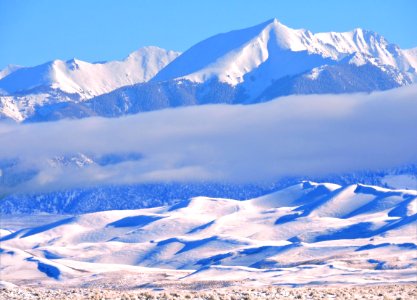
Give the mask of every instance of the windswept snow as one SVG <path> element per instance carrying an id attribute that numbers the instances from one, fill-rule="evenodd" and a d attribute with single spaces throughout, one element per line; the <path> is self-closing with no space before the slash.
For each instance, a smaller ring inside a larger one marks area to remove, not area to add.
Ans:
<path id="1" fill-rule="evenodd" d="M 415 207 L 417 190 L 395 190 L 363 185 L 342 186 L 325 183 L 301 182 L 301 183 L 258 198 L 242 201 L 227 199 L 200 197 L 182 201 L 175 205 L 138 210 L 108 211 L 63 218 L 52 223 L 17 230 L 1 237 L 2 279 L 14 283 L 21 283 L 23 276 L 28 280 L 73 280 L 96 274 L 126 270 L 139 271 L 146 267 L 149 272 L 165 269 L 182 270 L 182 281 L 255 279 L 264 284 L 303 284 L 348 282 L 353 283 L 369 283 L 412 282 L 415 277 L 417 239 L 416 232 L 417 216 Z"/>

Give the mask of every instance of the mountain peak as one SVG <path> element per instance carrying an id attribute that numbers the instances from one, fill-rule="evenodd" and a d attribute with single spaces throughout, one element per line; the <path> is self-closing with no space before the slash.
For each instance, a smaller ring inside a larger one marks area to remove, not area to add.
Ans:
<path id="1" fill-rule="evenodd" d="M 271 24 L 276 24 L 274 25 L 279 24 L 280 24 L 280 21 L 276 18 L 272 18 L 263 23 L 264 24 L 270 25 Z"/>
<path id="2" fill-rule="evenodd" d="M 356 55 L 362 59 L 356 61 L 359 65 L 368 64 L 383 66 L 387 65 L 394 68 L 402 68 L 405 64 L 407 69 L 410 63 L 403 58 L 400 50 L 393 47 L 381 36 L 374 32 L 358 28 L 348 32 L 337 32 L 313 33 L 305 29 L 293 29 L 283 24 L 275 17 L 255 26 L 216 35 L 197 44 L 186 51 L 154 77 L 152 81 L 162 81 L 182 78 L 198 83 L 206 82 L 214 79 L 235 86 L 244 82 L 248 89 L 254 93 L 258 93 L 277 79 L 302 73 L 320 66 L 340 63 L 348 56 Z M 411 51 L 410 57 L 414 55 Z"/>
<path id="3" fill-rule="evenodd" d="M 152 46 L 142 48 L 132 53 L 125 60 L 94 63 L 85 62 L 76 58 L 73 58 L 66 61 L 57 59 L 41 65 L 29 68 L 18 68 L 14 71 L 6 70 L 0 72 L 0 90 L 4 90 L 6 94 L 12 94 L 17 92 L 22 93 L 29 90 L 51 88 L 60 90 L 65 93 L 74 94 L 78 94 L 82 100 L 88 99 L 111 91 L 120 87 L 144 82 L 150 80 L 160 70 L 177 57 L 179 53 Z"/>
<path id="4" fill-rule="evenodd" d="M 84 62 L 80 60 L 75 58 L 74 58 L 67 60 L 65 63 L 68 68 L 73 69 L 71 70 L 77 69 L 79 68 L 79 64 Z"/>
<path id="5" fill-rule="evenodd" d="M 84 62 L 74 58 L 67 61 L 57 60 L 35 67 L 0 71 L 0 89 L 4 95 L 44 92 L 49 93 L 53 89 L 51 101 L 62 101 L 69 94 L 74 94 L 78 101 L 87 99 L 111 92 L 118 96 L 122 91 L 114 91 L 122 87 L 129 91 L 129 86 L 150 81 L 153 83 L 140 87 L 150 92 L 155 82 L 180 90 L 186 87 L 177 87 L 177 83 L 184 79 L 198 86 L 217 85 L 235 91 L 235 87 L 239 86 L 239 102 L 253 102 L 293 93 L 307 93 L 361 91 L 385 89 L 417 82 L 417 49 L 402 50 L 397 46 L 389 43 L 380 35 L 371 31 L 358 28 L 345 32 L 333 32 L 313 33 L 305 29 L 294 29 L 282 24 L 276 17 L 251 27 L 218 34 L 200 42 L 181 54 L 174 51 L 168 51 L 155 46 L 149 46 L 138 49 L 122 60 L 97 63 Z M 171 95 L 171 90 L 158 89 L 157 93 Z M 222 102 L 224 95 L 214 95 L 207 101 L 211 101 L 217 97 Z M 136 91 L 132 97 L 132 103 L 139 100 Z M 59 100 L 56 96 L 57 90 L 64 92 Z M 39 97 L 34 95 L 35 103 Z M 373 74 L 365 77 L 365 73 Z"/>
<path id="6" fill-rule="evenodd" d="M 244 81 L 244 76 L 260 66 L 267 62 L 282 60 L 282 51 L 317 53 L 323 54 L 312 33 L 304 29 L 293 29 L 281 23 L 275 18 L 252 27 L 216 35 L 201 42 L 192 47 L 165 68 L 155 77 L 152 81 L 162 81 L 177 78 L 184 78 L 196 82 L 203 82 L 215 78 L 232 85 L 236 85 Z M 287 66 L 273 69 L 272 67 L 266 72 L 269 77 L 271 72 L 279 72 L 283 76 L 290 75 L 294 72 L 287 63 Z M 273 74 L 272 78 L 265 78 L 267 82 L 279 78 Z M 297 72 L 302 71 L 297 67 Z M 326 53 L 327 58 L 331 55 Z"/>

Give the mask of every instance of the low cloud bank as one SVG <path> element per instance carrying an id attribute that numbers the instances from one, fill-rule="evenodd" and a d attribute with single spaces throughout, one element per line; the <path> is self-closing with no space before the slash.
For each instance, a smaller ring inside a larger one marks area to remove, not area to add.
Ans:
<path id="1" fill-rule="evenodd" d="M 260 104 L 243 106 L 218 105 L 198 106 L 152 112 L 115 119 L 92 118 L 79 120 L 20 125 L 0 124 L 0 161 L 19 159 L 15 166 L 2 169 L 4 178 L 10 170 L 36 170 L 35 176 L 14 185 L 13 192 L 31 192 L 106 184 L 125 184 L 172 181 L 185 182 L 206 181 L 240 183 L 270 182 L 285 176 L 316 176 L 346 172 L 387 168 L 417 162 L 417 86 L 410 86 L 405 88 L 369 94 L 291 96 Z M 83 166 L 61 163 L 51 164 L 51 158 L 72 156 L 80 153 L 95 157 L 103 157 L 114 154 L 133 154 L 141 159 L 115 161 L 109 164 L 92 164 Z"/>

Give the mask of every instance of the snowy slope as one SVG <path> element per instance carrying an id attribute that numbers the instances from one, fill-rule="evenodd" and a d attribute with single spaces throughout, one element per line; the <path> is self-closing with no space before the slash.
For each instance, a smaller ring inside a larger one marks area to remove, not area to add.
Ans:
<path id="1" fill-rule="evenodd" d="M 1 102 L 0 115 L 19 121 L 35 122 L 95 116 L 113 117 L 172 107 L 213 103 L 244 104 L 262 102 L 286 95 L 367 92 L 390 89 L 414 83 L 417 79 L 417 49 L 402 50 L 377 33 L 358 28 L 348 32 L 313 33 L 305 29 L 292 29 L 274 19 L 252 27 L 216 35 L 198 43 L 182 54 L 153 47 L 142 48 L 122 61 L 92 64 L 75 59 L 68 61 L 56 60 L 36 67 L 2 71 L 0 79 Z M 21 114 L 15 114 L 16 108 Z M 4 99 L 5 95 L 13 98 Z"/>
<path id="2" fill-rule="evenodd" d="M 156 73 L 179 55 L 179 53 L 151 46 L 143 48 L 130 54 L 124 61 L 111 61 L 103 63 L 90 63 L 74 59 L 67 61 L 57 60 L 33 67 L 9 67 L 0 72 L 0 119 L 8 118 L 18 122 L 23 121 L 40 109 L 49 105 L 60 107 L 60 103 L 70 103 L 74 105 L 78 102 L 87 100 L 95 96 L 107 93 L 123 86 L 149 81 Z M 79 107 L 75 113 L 78 118 L 86 115 L 82 112 L 86 108 Z"/>
<path id="3" fill-rule="evenodd" d="M 250 28 L 220 34 L 207 39 L 193 46 L 161 70 L 150 82 L 123 87 L 85 102 L 76 104 L 68 103 L 62 106 L 47 105 L 41 113 L 35 113 L 28 121 L 33 122 L 58 120 L 62 118 L 78 118 L 83 111 L 82 117 L 94 116 L 115 117 L 147 111 L 181 106 L 198 105 L 211 103 L 246 104 L 268 101 L 278 97 L 295 94 L 337 94 L 342 93 L 369 92 L 392 89 L 416 82 L 416 50 L 401 50 L 397 45 L 389 43 L 385 38 L 374 32 L 358 29 L 348 32 L 313 33 L 304 29 L 291 29 L 274 19 Z"/>
<path id="4" fill-rule="evenodd" d="M 14 99 L 13 97 L 0 97 L 0 120 L 3 119 L 10 119 L 15 121 L 20 122 L 24 120 L 24 116 L 23 115 L 19 109 L 18 105 Z"/>
<path id="5" fill-rule="evenodd" d="M 102 63 L 90 63 L 75 59 L 67 61 L 57 60 L 35 67 L 21 68 L 11 73 L 0 80 L 0 89 L 10 94 L 27 92 L 33 89 L 42 88 L 47 88 L 58 89 L 64 92 L 72 94 L 79 94 L 82 99 L 87 99 L 110 91 L 123 86 L 148 81 L 162 68 L 178 56 L 179 52 L 169 51 L 156 47 L 146 47 L 130 54 L 124 61 L 113 61 Z"/>
<path id="6" fill-rule="evenodd" d="M 0 70 L 0 80 L 5 77 L 7 76 L 13 72 L 23 67 L 16 65 L 8 65 L 7 67 L 2 70 Z"/>
<path id="7" fill-rule="evenodd" d="M 381 36 L 374 32 L 358 29 L 348 32 L 338 33 L 334 32 L 314 34 L 306 29 L 292 29 L 274 19 L 253 27 L 218 35 L 201 42 L 191 48 L 161 71 L 153 80 L 158 81 L 179 78 L 187 79 L 193 82 L 205 82 L 211 79 L 216 79 L 234 86 L 245 82 L 245 86 L 258 92 L 266 88 L 273 81 L 283 77 L 298 74 L 326 64 L 335 64 L 346 58 L 352 63 L 359 66 L 368 63 L 384 68 L 384 66 L 389 66 L 404 72 L 404 78 L 397 78 L 398 83 L 403 84 L 415 78 L 416 71 L 409 68 L 416 63 L 408 52 L 401 51 L 398 46 L 389 43 Z"/>
<path id="8" fill-rule="evenodd" d="M 417 67 L 417 48 L 411 48 L 413 49 L 409 49 L 401 50 L 402 54 L 406 59 L 410 66 L 409 67 L 409 73 L 416 73 Z M 417 80 L 415 76 L 414 77 L 414 82 Z"/>
<path id="9" fill-rule="evenodd" d="M 33 93 L 19 95 L 7 96 L 0 96 L 0 120 L 4 118 L 6 119 L 10 119 L 17 122 L 21 122 L 36 112 L 39 108 L 46 107 L 51 104 L 72 103 L 80 101 L 80 98 L 78 94 L 68 94 L 56 89 L 49 89 L 51 90 L 40 91 Z"/>
<path id="10" fill-rule="evenodd" d="M 1 238 L 2 258 L 4 281 L 17 282 L 16 273 L 31 269 L 31 276 L 42 279 L 81 276 L 70 267 L 79 266 L 89 276 L 98 273 L 105 263 L 110 267 L 125 265 L 161 269 L 189 270 L 183 280 L 205 280 L 231 276 L 236 280 L 250 278 L 269 283 L 313 283 L 318 281 L 336 283 L 344 278 L 349 282 L 363 283 L 411 281 L 416 263 L 417 238 L 415 232 L 417 221 L 417 190 L 392 190 L 374 186 L 358 185 L 342 186 L 334 184 L 310 182 L 306 181 L 268 195 L 244 201 L 216 198 L 198 197 L 178 202 L 176 205 L 137 210 L 108 211 L 70 217 L 45 225 L 21 229 Z M 39 262 L 46 265 L 39 269 Z M 11 260 L 11 252 L 16 254 Z"/>

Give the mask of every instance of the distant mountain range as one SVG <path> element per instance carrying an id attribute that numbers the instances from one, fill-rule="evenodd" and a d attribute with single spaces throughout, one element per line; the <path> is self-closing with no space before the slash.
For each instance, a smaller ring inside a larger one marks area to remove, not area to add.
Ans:
<path id="1" fill-rule="evenodd" d="M 212 103 L 247 104 L 267 101 L 280 96 L 295 94 L 312 94 L 366 92 L 389 89 L 415 83 L 417 79 L 417 49 L 402 50 L 375 32 L 359 29 L 348 32 L 313 33 L 304 29 L 292 29 L 274 19 L 253 27 L 217 35 L 198 43 L 182 54 L 154 47 L 143 48 L 129 55 L 125 60 L 102 63 L 89 63 L 74 59 L 67 61 L 56 60 L 39 66 L 31 67 L 10 66 L 0 72 L 0 119 L 10 119 L 20 122 L 34 122 L 94 116 L 114 117 L 171 107 Z"/>
<path id="2" fill-rule="evenodd" d="M 0 96 L 1 114 L 5 117 L 11 118 L 17 121 L 22 121 L 34 114 L 41 108 L 49 105 L 61 103 L 80 103 L 96 96 L 111 92 L 121 87 L 148 81 L 164 67 L 178 56 L 179 52 L 169 51 L 156 47 L 146 47 L 133 52 L 124 61 L 113 61 L 101 63 L 90 63 L 75 59 L 67 61 L 56 60 L 37 66 L 29 68 L 11 66 L 0 72 L 0 91 L 5 96 Z"/>

